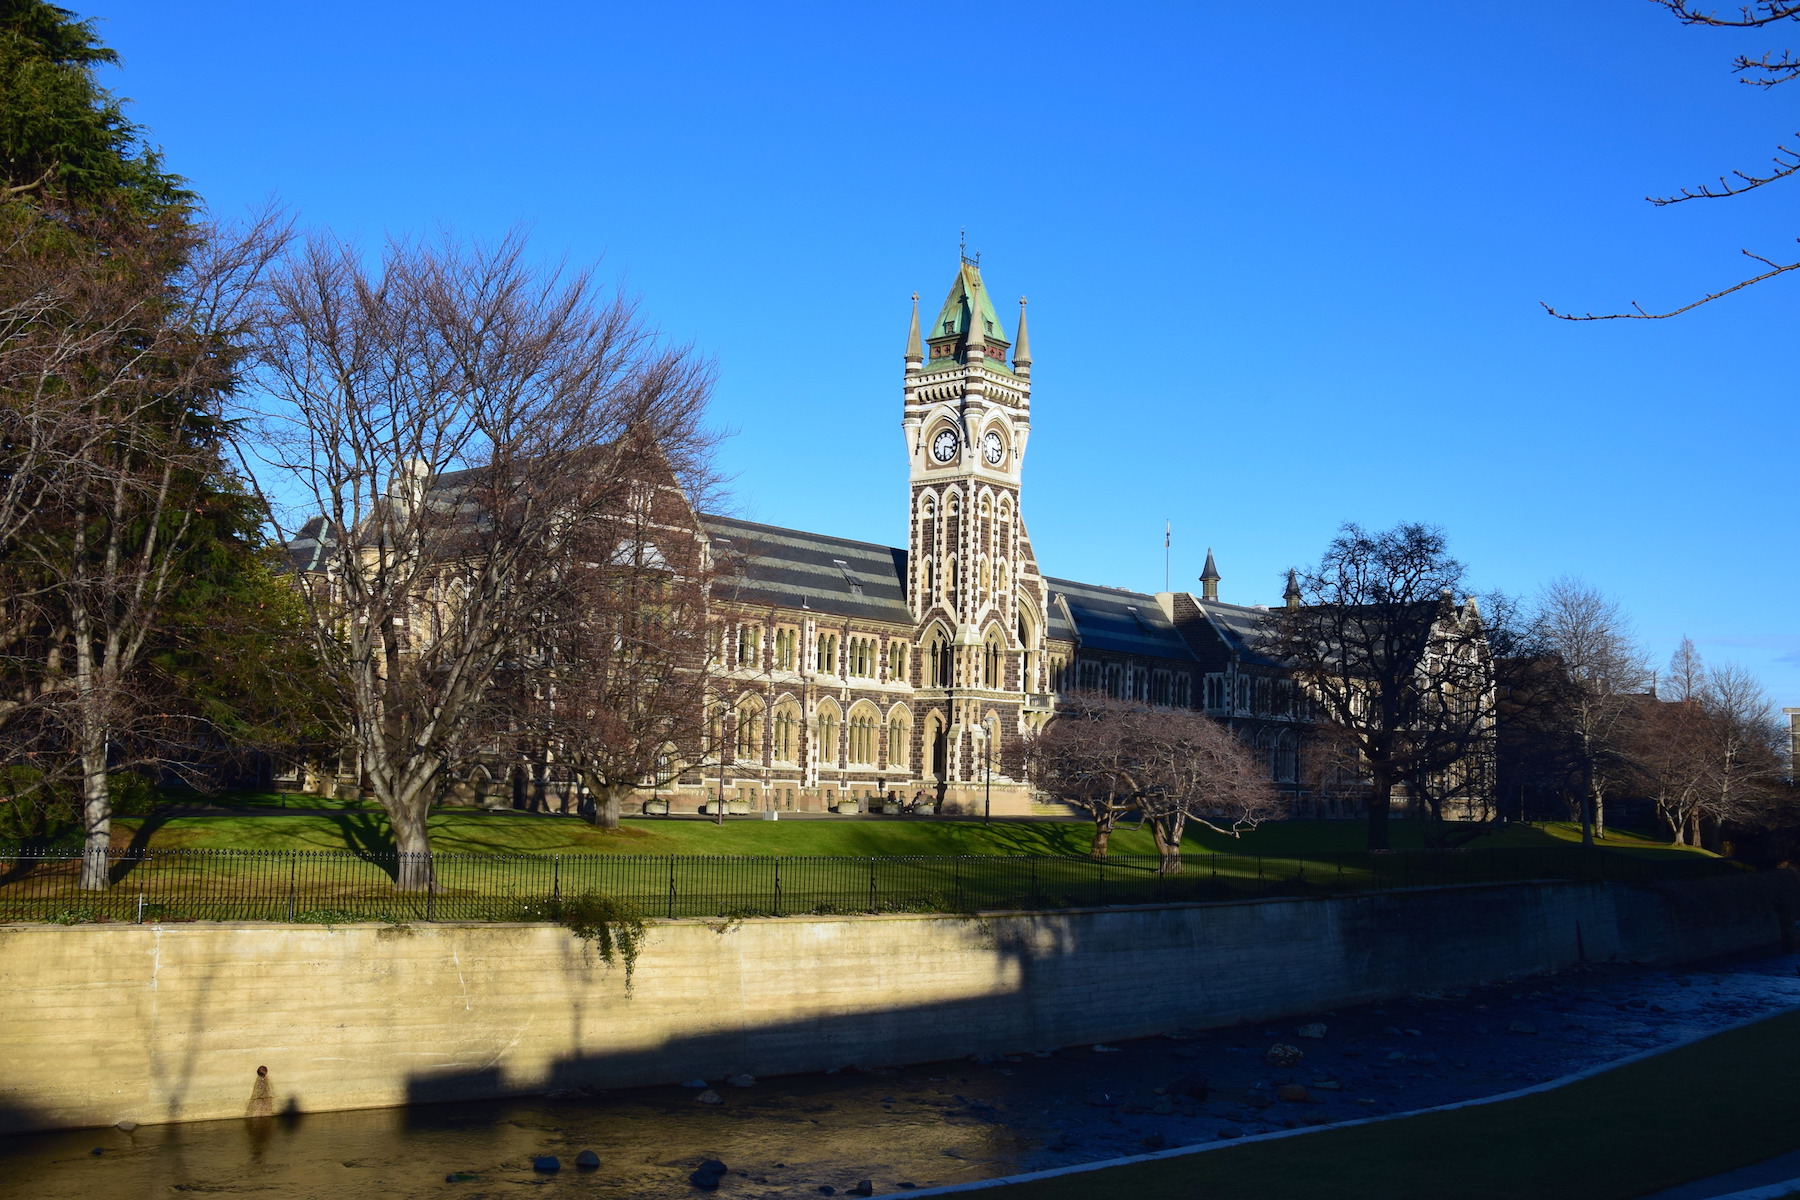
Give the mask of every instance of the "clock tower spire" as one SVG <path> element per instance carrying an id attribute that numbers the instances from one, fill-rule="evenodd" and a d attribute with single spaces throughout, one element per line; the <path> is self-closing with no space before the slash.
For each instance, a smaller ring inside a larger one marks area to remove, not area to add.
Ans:
<path id="1" fill-rule="evenodd" d="M 1001 745 L 1019 735 L 1031 697 L 1050 692 L 1042 655 L 1047 599 L 1023 522 L 1020 504 L 1023 463 L 1030 431 L 1030 352 L 1020 340 L 1021 361 L 1007 365 L 1008 341 L 975 259 L 964 254 L 937 318 L 923 330 L 923 347 L 909 335 L 904 382 L 903 427 L 909 459 L 910 492 L 908 596 L 914 616 L 922 762 L 947 808 L 967 810 L 993 770 L 995 786 L 1023 804 L 1024 786 L 1001 775 Z"/>

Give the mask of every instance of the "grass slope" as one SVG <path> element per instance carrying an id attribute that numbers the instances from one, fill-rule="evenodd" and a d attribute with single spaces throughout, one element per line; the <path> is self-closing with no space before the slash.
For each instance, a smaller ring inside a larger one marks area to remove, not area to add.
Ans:
<path id="1" fill-rule="evenodd" d="M 856 856 L 1019 854 L 1082 855 L 1090 848 L 1091 826 L 1084 822 L 905 819 L 728 820 L 723 826 L 692 819 L 628 818 L 617 832 L 604 832 L 575 817 L 443 808 L 429 818 L 435 849 L 455 853 L 572 853 L 670 855 L 823 855 Z M 228 815 L 135 818 L 116 821 L 117 842 L 155 849 L 215 848 L 391 851 L 393 841 L 385 815 L 376 807 L 334 804 L 309 797 L 239 796 L 224 801 L 235 810 Z M 1285 856 L 1360 850 L 1365 828 L 1357 821 L 1283 821 L 1268 823 L 1238 839 L 1192 828 L 1185 843 L 1189 852 Z M 1577 826 L 1556 824 L 1512 825 L 1470 843 L 1476 847 L 1533 847 L 1580 840 Z M 1610 849 L 1656 857 L 1704 853 L 1617 831 L 1605 842 Z M 1150 835 L 1127 824 L 1112 837 L 1112 850 L 1120 854 L 1153 854 Z M 1398 821 L 1392 826 L 1396 848 L 1414 848 L 1423 844 L 1416 822 Z"/>
<path id="2" fill-rule="evenodd" d="M 1141 1197 L 1255 1197 L 1259 1200 L 1512 1200 L 1567 1197 L 1585 1200 L 1627 1200 L 1800 1149 L 1800 1108 L 1792 1103 L 1792 1081 L 1800 1067 L 1800 1013 L 1787 1013 L 1546 1093 L 1453 1112 L 1437 1113 L 995 1189 L 981 1194 L 999 1200 L 1137 1200 Z"/>

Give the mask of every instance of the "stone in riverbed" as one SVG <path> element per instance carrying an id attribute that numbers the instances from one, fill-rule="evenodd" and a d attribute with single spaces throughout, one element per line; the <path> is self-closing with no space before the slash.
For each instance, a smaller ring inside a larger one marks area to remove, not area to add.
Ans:
<path id="1" fill-rule="evenodd" d="M 1327 1028 L 1323 1023 L 1314 1022 L 1300 1027 L 1296 1032 L 1299 1037 L 1309 1039 L 1322 1039 L 1326 1036 Z"/>
<path id="2" fill-rule="evenodd" d="M 1265 1054 L 1265 1060 L 1272 1065 L 1283 1068 L 1297 1067 L 1304 1058 L 1304 1053 L 1297 1047 L 1284 1043 L 1274 1043 Z"/>
<path id="3" fill-rule="evenodd" d="M 1167 1087 L 1166 1091 L 1172 1094 L 1188 1096 L 1195 1100 L 1206 1100 L 1210 1090 L 1209 1082 L 1206 1076 L 1197 1072 L 1190 1072 L 1182 1075 Z"/>
<path id="4" fill-rule="evenodd" d="M 1280 1100 L 1292 1103 L 1302 1103 L 1309 1099 L 1307 1088 L 1299 1084 L 1283 1084 L 1277 1090 L 1277 1095 Z"/>
<path id="5" fill-rule="evenodd" d="M 706 1089 L 709 1085 L 706 1080 L 697 1078 L 686 1082 L 683 1086 L 691 1088 Z"/>
<path id="6" fill-rule="evenodd" d="M 600 1165 L 600 1159 L 596 1152 L 589 1150 L 582 1150 L 575 1159 L 577 1168 L 584 1170 L 596 1170 Z"/>
<path id="7" fill-rule="evenodd" d="M 123 1132 L 130 1133 L 134 1131 L 138 1126 L 136 1122 L 129 1120 L 122 1120 L 116 1123 L 115 1128 Z"/>
<path id="8" fill-rule="evenodd" d="M 1243 1131 L 1237 1127 L 1229 1126 L 1225 1126 L 1217 1130 L 1217 1137 L 1228 1139 L 1235 1139 L 1243 1136 Z"/>
<path id="9" fill-rule="evenodd" d="M 745 1074 L 738 1074 L 731 1077 L 726 1081 L 734 1087 L 745 1088 L 752 1087 L 757 1083 L 756 1079 L 753 1075 Z"/>
<path id="10" fill-rule="evenodd" d="M 697 1103 L 712 1105 L 719 1105 L 723 1103 L 722 1098 L 719 1094 L 712 1090 L 708 1089 L 695 1097 Z"/>
<path id="11" fill-rule="evenodd" d="M 859 1182 L 850 1192 L 851 1195 L 866 1197 L 873 1195 L 873 1185 L 872 1180 L 864 1179 Z"/>
<path id="12" fill-rule="evenodd" d="M 541 1173 L 555 1173 L 560 1171 L 560 1160 L 555 1156 L 537 1156 L 532 1159 L 533 1171 Z"/>
<path id="13" fill-rule="evenodd" d="M 716 1190 L 722 1178 L 728 1171 L 726 1164 L 716 1159 L 708 1159 L 701 1163 L 689 1177 L 689 1183 L 704 1190 Z"/>

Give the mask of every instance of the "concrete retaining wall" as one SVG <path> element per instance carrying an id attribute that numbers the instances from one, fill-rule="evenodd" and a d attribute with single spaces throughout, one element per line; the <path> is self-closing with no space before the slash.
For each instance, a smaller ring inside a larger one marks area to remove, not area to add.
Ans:
<path id="1" fill-rule="evenodd" d="M 763 1075 L 1037 1049 L 1258 1020 L 1609 959 L 1677 961 L 1778 943 L 1795 915 L 1788 881 L 1766 875 L 1643 888 L 1561 881 L 1431 889 L 1342 897 L 969 917 L 907 916 L 656 922 L 648 935 L 632 987 L 562 927 L 514 925 L 320 926 L 265 923 L 1 928 L 0 942 L 0 1131 L 242 1116 L 259 1065 L 267 1065 L 277 1108 L 311 1112 L 583 1086 L 630 1086 L 741 1072 Z"/>

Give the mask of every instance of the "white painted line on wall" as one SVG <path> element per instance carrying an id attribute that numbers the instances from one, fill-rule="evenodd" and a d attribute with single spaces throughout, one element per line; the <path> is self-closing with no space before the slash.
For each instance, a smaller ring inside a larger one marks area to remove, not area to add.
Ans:
<path id="1" fill-rule="evenodd" d="M 1800 1006 L 1793 1006 L 1678 1039 L 1660 1046 L 1523 1089 L 1406 1112 L 1350 1120 L 1322 1126 L 1277 1131 L 1118 1158 L 1099 1160 L 1036 1171 L 942 1186 L 880 1193 L 884 1197 L 924 1197 L 950 1195 L 1222 1150 L 1258 1142 L 1266 1142 L 1492 1104 L 1552 1091 L 1728 1032 L 1799 1011 Z M 1714 1198 L 1718 1200 L 1771 1200 L 1800 1191 L 1800 1179 L 1790 1182 Z"/>

